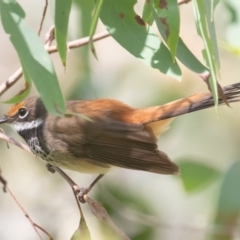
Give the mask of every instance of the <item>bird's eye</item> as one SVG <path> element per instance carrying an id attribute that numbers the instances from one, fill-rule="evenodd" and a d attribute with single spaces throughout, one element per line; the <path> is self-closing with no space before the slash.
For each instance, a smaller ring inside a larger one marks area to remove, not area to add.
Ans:
<path id="1" fill-rule="evenodd" d="M 20 108 L 18 112 L 18 117 L 21 119 L 25 118 L 28 114 L 28 112 L 26 108 Z"/>

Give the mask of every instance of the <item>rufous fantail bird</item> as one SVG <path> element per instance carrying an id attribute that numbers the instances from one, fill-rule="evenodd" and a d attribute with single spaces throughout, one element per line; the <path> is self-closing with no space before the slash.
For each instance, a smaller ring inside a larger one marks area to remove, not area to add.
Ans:
<path id="1" fill-rule="evenodd" d="M 0 122 L 11 124 L 21 137 L 22 136 L 33 153 L 49 164 L 79 172 L 104 174 L 110 170 L 112 166 L 136 170 L 139 170 L 162 174 L 175 174 L 179 172 L 178 166 L 170 160 L 168 156 L 158 149 L 157 142 L 159 136 L 168 129 L 170 123 L 174 117 L 214 106 L 214 102 L 211 92 L 199 93 L 161 106 L 156 106 L 140 109 L 136 109 L 115 100 L 104 99 L 81 101 L 66 101 L 66 107 L 68 112 L 77 113 L 67 117 L 66 116 L 58 117 L 49 114 L 39 97 L 30 97 L 23 101 L 12 106 Z M 236 83 L 223 88 L 228 103 L 240 101 L 240 83 Z M 78 113 L 85 115 L 88 119 L 77 115 Z M 224 104 L 223 100 L 219 98 L 219 104 Z"/>

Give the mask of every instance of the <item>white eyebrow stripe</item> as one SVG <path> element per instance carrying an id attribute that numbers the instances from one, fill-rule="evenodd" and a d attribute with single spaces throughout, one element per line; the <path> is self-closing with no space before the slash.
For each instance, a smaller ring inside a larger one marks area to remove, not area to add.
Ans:
<path id="1" fill-rule="evenodd" d="M 22 131 L 36 128 L 42 124 L 43 122 L 43 120 L 41 119 L 37 119 L 35 120 L 34 120 L 30 122 L 14 122 L 13 125 L 14 129 L 18 132 Z"/>

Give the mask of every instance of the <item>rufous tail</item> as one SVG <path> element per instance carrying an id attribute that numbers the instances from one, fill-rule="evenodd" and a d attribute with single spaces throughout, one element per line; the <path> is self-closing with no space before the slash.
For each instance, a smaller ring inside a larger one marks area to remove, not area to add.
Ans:
<path id="1" fill-rule="evenodd" d="M 188 113 L 208 108 L 212 107 L 215 105 L 213 97 L 209 91 L 204 93 L 198 93 L 185 98 L 181 99 L 165 104 L 161 106 L 149 107 L 150 108 L 135 110 L 140 113 L 138 115 L 135 111 L 135 117 L 139 119 L 141 123 L 148 123 L 162 120 L 171 118 Z M 240 82 L 222 88 L 228 102 L 228 103 L 239 102 L 240 100 Z M 219 105 L 225 104 L 223 100 L 219 97 Z"/>

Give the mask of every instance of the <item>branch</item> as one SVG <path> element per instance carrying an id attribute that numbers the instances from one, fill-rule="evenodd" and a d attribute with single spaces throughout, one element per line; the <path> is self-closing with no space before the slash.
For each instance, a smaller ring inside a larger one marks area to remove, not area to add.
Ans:
<path id="1" fill-rule="evenodd" d="M 22 74 L 22 68 L 19 68 L 13 75 L 8 78 L 5 82 L 0 85 L 0 97 L 10 88 L 21 78 Z M 68 48 L 71 49 L 77 48 L 88 44 L 90 39 L 89 37 L 84 37 L 86 38 L 83 38 L 68 42 Z M 94 35 L 93 39 L 94 43 L 96 41 L 98 41 L 107 37 L 111 35 L 106 31 L 95 35 Z M 50 54 L 57 52 L 58 50 L 56 45 L 54 46 L 48 46 L 48 44 L 46 44 L 45 47 L 46 47 L 46 51 Z M 50 27 L 50 29 L 48 32 L 52 29 Z"/>
<path id="2" fill-rule="evenodd" d="M 186 4 L 192 0 L 178 0 L 178 5 L 185 4 Z"/>
<path id="3" fill-rule="evenodd" d="M 114 223 L 103 206 L 99 203 L 95 201 L 90 198 L 85 193 L 84 198 L 84 199 L 88 204 L 92 212 L 98 219 L 102 221 L 115 231 L 116 234 L 123 240 L 129 240 L 128 236 L 125 235 Z M 67 181 L 72 188 L 75 197 L 79 210 L 81 219 L 80 220 L 80 225 L 78 231 L 82 230 L 85 223 L 84 215 L 83 214 L 80 206 L 79 199 L 79 193 L 81 192 L 81 188 L 64 172 L 59 168 L 57 166 L 47 165 L 48 170 L 52 172 L 52 173 L 56 172 Z M 28 146 L 19 142 L 13 138 L 10 137 L 0 132 L 0 139 L 2 139 L 28 152 L 31 152 Z M 21 208 L 23 211 L 22 207 Z"/>
<path id="4" fill-rule="evenodd" d="M 12 192 L 9 187 L 8 188 L 7 182 L 3 176 L 2 177 L 1 170 L 0 171 L 0 181 L 3 185 L 3 188 L 4 192 L 8 192 L 11 196 L 15 202 L 22 211 L 23 212 L 25 217 L 28 219 L 34 230 L 38 236 L 40 240 L 43 240 L 41 236 L 38 231 L 39 228 L 42 232 L 43 232 L 48 236 L 50 240 L 53 240 L 52 236 L 43 228 L 34 222 L 23 207 L 19 202 L 16 197 Z"/>
<path id="5" fill-rule="evenodd" d="M 48 5 L 48 0 L 45 0 L 45 3 L 42 16 L 39 28 L 38 32 L 38 36 L 40 36 L 43 24 L 46 14 Z"/>
<path id="6" fill-rule="evenodd" d="M 1 168 L 0 170 L 0 183 L 2 183 L 3 187 L 3 191 L 6 192 L 8 191 L 6 191 L 7 187 L 7 182 L 4 177 L 3 177 L 1 173 Z"/>
<path id="7" fill-rule="evenodd" d="M 86 38 L 83 38 L 75 40 L 68 42 L 68 48 L 71 49 L 77 48 L 88 44 L 90 39 L 89 37 L 84 37 Z M 93 40 L 95 42 L 110 36 L 110 34 L 107 31 L 94 35 Z M 49 46 L 47 49 L 47 50 L 50 54 L 53 53 L 57 52 L 58 50 L 56 45 L 54 46 Z"/>
<path id="8" fill-rule="evenodd" d="M 7 185 L 7 191 L 8 191 L 15 202 L 22 211 L 23 212 L 25 217 L 27 218 L 34 229 L 39 238 L 39 239 L 43 240 L 43 239 L 39 233 L 38 230 L 39 229 L 43 232 L 48 236 L 50 240 L 53 240 L 53 237 L 43 228 L 34 222 L 31 218 L 26 211 L 19 202 L 15 196 L 11 191 L 9 187 Z"/>

